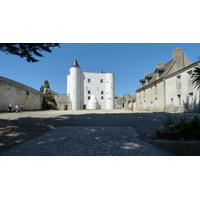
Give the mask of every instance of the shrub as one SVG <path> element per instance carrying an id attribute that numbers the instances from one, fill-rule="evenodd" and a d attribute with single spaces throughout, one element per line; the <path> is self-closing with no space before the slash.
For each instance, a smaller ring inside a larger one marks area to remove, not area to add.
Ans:
<path id="1" fill-rule="evenodd" d="M 157 131 L 156 138 L 157 139 L 176 140 L 187 140 L 185 141 L 192 140 L 200 140 L 200 117 L 197 115 L 193 116 L 193 118 L 192 118 L 188 115 L 187 114 L 179 115 L 176 114 L 175 116 L 168 115 L 166 120 L 163 123 L 165 129 L 162 131 Z"/>
<path id="2" fill-rule="evenodd" d="M 44 97 L 42 106 L 44 110 L 53 110 L 57 109 L 57 106 L 54 96 L 50 94 L 46 94 L 48 95 L 44 95 L 46 96 Z"/>

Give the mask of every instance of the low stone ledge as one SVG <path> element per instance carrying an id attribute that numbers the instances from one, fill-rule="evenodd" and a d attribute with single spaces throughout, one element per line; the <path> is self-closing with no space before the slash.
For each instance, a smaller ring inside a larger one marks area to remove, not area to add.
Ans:
<path id="1" fill-rule="evenodd" d="M 148 142 L 154 145 L 162 148 L 165 149 L 170 152 L 176 155 L 177 156 L 200 156 L 200 141 L 175 141 L 157 140 L 150 140 L 149 138 Z"/>

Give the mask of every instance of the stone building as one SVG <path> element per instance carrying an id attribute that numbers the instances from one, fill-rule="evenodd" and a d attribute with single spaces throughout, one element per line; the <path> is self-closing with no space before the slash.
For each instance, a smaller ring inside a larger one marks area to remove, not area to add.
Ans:
<path id="1" fill-rule="evenodd" d="M 136 111 L 136 94 L 128 94 L 124 96 L 124 102 L 125 100 L 124 107 L 127 111 L 128 110 L 132 111 Z"/>
<path id="2" fill-rule="evenodd" d="M 186 111 L 195 112 L 199 111 L 199 90 L 196 90 L 193 85 L 191 76 L 194 69 L 198 66 L 200 67 L 200 61 L 192 63 L 182 50 L 181 48 L 178 48 L 173 51 L 173 58 L 166 63 L 161 62 L 157 63 L 156 69 L 153 72 L 144 74 L 144 78 L 140 80 L 140 87 L 136 91 L 136 102 L 137 111 L 141 111 L 178 112 L 182 112 Z"/>
<path id="3" fill-rule="evenodd" d="M 80 68 L 78 63 L 76 59 L 74 59 L 74 61 L 71 67 L 70 68 L 70 73 L 67 77 L 67 96 L 70 97 L 70 103 L 65 105 L 69 108 L 69 104 L 71 105 L 71 109 L 73 110 L 90 109 L 114 109 L 114 74 L 112 73 L 104 73 L 101 69 L 99 73 L 85 72 L 80 71 Z"/>

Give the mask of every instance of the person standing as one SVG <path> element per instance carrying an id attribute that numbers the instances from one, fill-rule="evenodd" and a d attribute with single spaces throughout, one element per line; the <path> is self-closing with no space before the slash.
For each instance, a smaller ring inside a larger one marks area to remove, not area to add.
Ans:
<path id="1" fill-rule="evenodd" d="M 17 113 L 19 108 L 18 104 L 17 103 L 15 107 L 16 111 Z"/>
<path id="2" fill-rule="evenodd" d="M 8 106 L 8 111 L 11 112 L 12 108 L 12 104 L 10 103 Z"/>
<path id="3" fill-rule="evenodd" d="M 23 111 L 24 107 L 22 103 L 20 107 L 21 111 Z"/>

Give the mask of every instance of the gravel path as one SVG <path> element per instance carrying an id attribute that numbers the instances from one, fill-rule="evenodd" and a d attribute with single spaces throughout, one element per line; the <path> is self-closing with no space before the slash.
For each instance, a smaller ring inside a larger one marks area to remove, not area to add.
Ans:
<path id="1" fill-rule="evenodd" d="M 1 155 L 140 155 L 171 155 L 171 154 L 144 141 L 154 135 L 156 130 L 162 128 L 162 122 L 165 118 L 164 113 L 136 113 L 120 110 L 112 110 L 108 111 L 102 110 L 91 111 L 87 110 L 83 110 L 79 111 L 50 111 L 15 113 L 0 114 L 0 145 Z"/>

